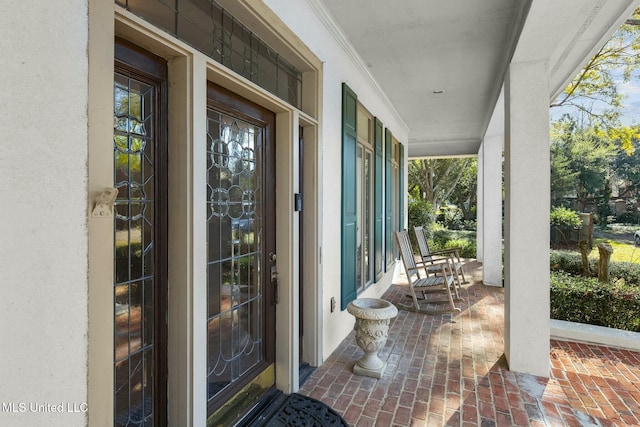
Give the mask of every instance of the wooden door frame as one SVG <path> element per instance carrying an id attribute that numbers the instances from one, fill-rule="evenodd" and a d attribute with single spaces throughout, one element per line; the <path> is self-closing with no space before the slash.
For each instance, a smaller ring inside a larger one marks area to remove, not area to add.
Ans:
<path id="1" fill-rule="evenodd" d="M 298 212 L 299 231 L 298 246 L 299 257 L 298 266 L 299 270 L 298 279 L 298 290 L 299 294 L 298 309 L 299 328 L 298 335 L 299 343 L 298 365 L 301 366 L 303 362 L 304 346 L 304 281 L 304 262 L 305 258 L 304 243 L 304 216 L 305 212 L 302 206 L 305 197 L 304 190 L 304 127 L 299 124 L 298 147 L 298 160 L 299 166 L 298 178 L 299 194 L 301 198 L 300 205 L 295 207 Z"/>
<path id="2" fill-rule="evenodd" d="M 168 135 L 167 61 L 123 39 L 116 37 L 114 48 L 114 72 L 120 73 L 155 87 L 155 109 L 154 130 L 156 134 L 154 153 L 154 196 L 155 200 L 154 219 L 154 325 L 154 373 L 153 418 L 155 427 L 163 427 L 168 425 L 167 403 L 168 399 L 168 327 L 167 322 L 168 300 Z"/>

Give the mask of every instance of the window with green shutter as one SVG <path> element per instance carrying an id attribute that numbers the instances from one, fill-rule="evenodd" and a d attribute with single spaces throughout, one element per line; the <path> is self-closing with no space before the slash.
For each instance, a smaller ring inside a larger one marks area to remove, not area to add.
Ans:
<path id="1" fill-rule="evenodd" d="M 344 310 L 349 303 L 357 297 L 357 282 L 356 278 L 357 270 L 357 195 L 356 172 L 357 138 L 357 95 L 343 82 L 342 105 L 342 197 L 341 250 L 341 309 Z"/>
<path id="2" fill-rule="evenodd" d="M 394 261 L 393 250 L 393 233 L 394 229 L 393 220 L 393 194 L 394 190 L 393 181 L 393 169 L 392 165 L 393 157 L 393 141 L 392 134 L 389 129 L 385 129 L 385 139 L 384 143 L 385 147 L 385 257 L 386 261 L 385 266 L 385 271 L 387 271 Z"/>
<path id="3" fill-rule="evenodd" d="M 404 181 L 404 148 L 403 144 L 399 144 L 399 156 L 398 160 L 399 168 L 399 188 L 398 192 L 399 200 L 399 211 L 398 230 L 402 230 L 404 227 L 404 202 L 405 198 Z"/>
<path id="4" fill-rule="evenodd" d="M 374 118 L 358 100 L 356 95 L 347 85 L 343 83 L 342 112 L 342 196 L 341 219 L 341 306 L 343 311 L 351 300 L 356 298 L 358 293 L 381 278 L 395 260 L 393 233 L 401 222 L 398 207 L 402 190 L 399 191 L 399 144 L 378 118 Z"/>
<path id="5" fill-rule="evenodd" d="M 383 272 L 384 259 L 383 246 L 383 224 L 384 220 L 383 201 L 383 124 L 376 118 L 374 125 L 375 164 L 374 169 L 375 180 L 374 187 L 374 258 L 375 276 L 377 281 L 382 276 Z"/>

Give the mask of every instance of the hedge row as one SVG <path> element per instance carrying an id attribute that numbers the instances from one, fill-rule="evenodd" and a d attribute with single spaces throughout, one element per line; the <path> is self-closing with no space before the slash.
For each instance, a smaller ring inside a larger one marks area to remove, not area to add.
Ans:
<path id="1" fill-rule="evenodd" d="M 610 284 L 598 282 L 595 278 L 578 277 L 562 272 L 551 272 L 551 318 L 556 319 L 602 326 L 624 330 L 640 332 L 640 293 L 637 287 L 623 284 L 619 282 Z"/>
<path id="2" fill-rule="evenodd" d="M 582 261 L 580 253 L 561 251 L 551 251 L 550 258 L 551 271 L 563 271 L 576 276 L 582 275 Z M 640 286 L 640 264 L 627 262 L 610 262 L 610 277 L 612 282 L 623 279 L 625 283 L 629 285 Z M 589 258 L 591 277 L 598 277 L 598 269 L 597 265 L 598 261 L 596 258 Z"/>
<path id="3" fill-rule="evenodd" d="M 472 231 L 454 230 L 443 229 L 434 231 L 429 247 L 431 251 L 453 248 L 459 248 L 460 250 L 459 255 L 463 258 L 475 258 L 477 254 L 476 237 L 476 233 Z"/>

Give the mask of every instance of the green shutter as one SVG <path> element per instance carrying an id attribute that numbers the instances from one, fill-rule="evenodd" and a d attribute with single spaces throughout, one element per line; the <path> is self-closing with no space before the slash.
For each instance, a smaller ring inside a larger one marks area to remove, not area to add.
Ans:
<path id="1" fill-rule="evenodd" d="M 404 202 L 406 197 L 404 187 L 404 147 L 401 143 L 399 146 L 399 157 L 398 161 L 399 167 L 399 195 L 398 199 L 400 204 L 399 207 L 399 211 L 398 230 L 402 230 L 404 227 Z"/>
<path id="2" fill-rule="evenodd" d="M 349 303 L 357 297 L 356 269 L 357 241 L 357 211 L 356 166 L 357 144 L 357 95 L 343 82 L 342 111 L 342 214 L 341 237 L 341 305 L 343 311 Z"/>
<path id="3" fill-rule="evenodd" d="M 393 148 L 392 135 L 389 129 L 385 129 L 385 154 L 386 158 L 385 173 L 385 230 L 386 242 L 385 247 L 386 251 L 385 256 L 386 261 L 385 272 L 393 262 L 394 258 L 393 253 L 393 226 L 392 222 L 393 214 L 392 197 L 393 193 L 392 182 L 392 174 L 393 170 L 392 165 Z"/>
<path id="4" fill-rule="evenodd" d="M 383 274 L 384 257 L 383 248 L 383 224 L 384 220 L 383 201 L 383 124 L 376 118 L 374 122 L 374 141 L 375 151 L 374 174 L 374 258 L 375 278 L 376 282 Z"/>

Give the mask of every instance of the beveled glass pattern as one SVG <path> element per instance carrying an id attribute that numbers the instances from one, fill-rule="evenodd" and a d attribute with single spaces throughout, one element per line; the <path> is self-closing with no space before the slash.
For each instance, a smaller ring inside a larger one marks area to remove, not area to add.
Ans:
<path id="1" fill-rule="evenodd" d="M 372 205 L 373 199 L 373 151 L 358 143 L 356 151 L 356 207 L 357 213 L 356 222 L 357 226 L 356 267 L 356 282 L 358 290 L 360 291 L 373 282 L 372 259 L 372 235 L 373 213 Z"/>
<path id="2" fill-rule="evenodd" d="M 294 106 L 301 109 L 302 89 L 302 73 L 215 2 L 210 0 L 115 0 L 115 3 L 120 5 L 189 44 L 211 58 Z"/>
<path id="3" fill-rule="evenodd" d="M 263 286 L 260 269 L 262 257 L 261 244 L 263 224 L 262 205 L 262 128 L 255 126 L 209 108 L 208 112 L 207 169 L 208 281 L 208 395 L 210 399 L 240 378 L 251 368 L 263 359 L 262 312 Z"/>
<path id="4" fill-rule="evenodd" d="M 153 426 L 154 318 L 154 128 L 154 87 L 116 73 L 114 87 L 114 185 L 119 191 L 115 204 L 114 226 L 114 250 L 115 272 L 114 297 L 115 301 L 114 316 L 114 368 L 115 388 L 114 405 L 116 426 Z"/>
<path id="5" fill-rule="evenodd" d="M 373 199 L 373 177 L 372 170 L 373 161 L 372 159 L 373 153 L 370 149 L 365 151 L 364 174 L 364 202 L 363 200 L 364 216 L 364 255 L 363 253 L 364 280 L 365 284 L 370 284 L 373 280 L 371 261 L 372 227 L 373 217 L 372 205 Z"/>
<path id="6" fill-rule="evenodd" d="M 364 250 L 363 245 L 363 222 L 364 216 L 361 214 L 363 206 L 362 182 L 363 180 L 363 153 L 364 149 L 359 144 L 356 149 L 356 209 L 358 214 L 356 218 L 356 226 L 357 232 L 356 239 L 356 285 L 358 289 L 364 288 L 363 277 L 363 254 Z"/>

